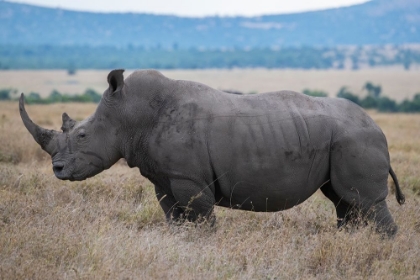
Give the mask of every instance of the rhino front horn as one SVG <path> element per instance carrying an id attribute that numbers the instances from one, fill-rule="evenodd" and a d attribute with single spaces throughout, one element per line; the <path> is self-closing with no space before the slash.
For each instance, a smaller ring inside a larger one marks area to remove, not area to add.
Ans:
<path id="1" fill-rule="evenodd" d="M 35 140 L 41 147 L 44 150 L 51 155 L 54 150 L 54 146 L 51 140 L 59 133 L 53 130 L 48 130 L 41 127 L 32 122 L 27 113 L 25 109 L 24 102 L 24 95 L 22 92 L 19 102 L 19 107 L 20 115 L 25 126 L 31 134 Z"/>

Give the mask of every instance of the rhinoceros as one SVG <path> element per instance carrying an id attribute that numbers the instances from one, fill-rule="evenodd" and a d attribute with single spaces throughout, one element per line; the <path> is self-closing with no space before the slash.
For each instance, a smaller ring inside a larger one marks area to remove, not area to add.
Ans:
<path id="1" fill-rule="evenodd" d="M 75 121 L 63 112 L 61 132 L 45 129 L 33 123 L 25 110 L 23 93 L 19 103 L 21 117 L 25 126 L 42 149 L 51 155 L 53 170 L 57 178 L 64 180 L 79 181 L 93 176 L 110 167 L 123 157 L 130 167 L 138 167 L 142 175 L 150 180 L 154 185 L 157 198 L 169 222 L 190 221 L 206 221 L 213 225 L 215 218 L 213 212 L 215 205 L 230 208 L 263 212 L 281 211 L 299 205 L 320 189 L 326 197 L 332 201 L 336 209 L 338 228 L 359 220 L 359 212 L 365 218 L 374 222 L 375 228 L 381 233 L 392 237 L 397 233 L 397 227 L 388 209 L 386 199 L 388 193 L 387 180 L 389 173 L 395 182 L 397 200 L 401 205 L 405 199 L 400 189 L 397 178 L 391 167 L 386 138 L 381 130 L 359 106 L 345 99 L 313 97 L 290 91 L 273 92 L 254 95 L 238 95 L 226 93 L 196 82 L 169 79 L 155 70 L 136 71 L 124 80 L 123 69 L 110 71 L 107 79 L 109 86 L 105 91 L 95 113 L 83 121 Z"/>

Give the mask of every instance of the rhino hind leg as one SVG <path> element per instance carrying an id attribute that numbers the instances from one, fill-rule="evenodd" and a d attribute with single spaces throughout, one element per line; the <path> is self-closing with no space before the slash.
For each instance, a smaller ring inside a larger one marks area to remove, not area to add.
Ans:
<path id="1" fill-rule="evenodd" d="M 390 213 L 385 200 L 384 200 L 377 203 L 373 206 L 366 210 L 363 214 L 370 220 L 374 221 L 376 225 L 377 232 L 383 235 L 391 238 L 395 236 L 398 230 L 398 226 L 395 223 Z"/>
<path id="2" fill-rule="evenodd" d="M 323 194 L 333 202 L 336 209 L 337 217 L 337 226 L 339 229 L 348 225 L 352 227 L 357 227 L 360 225 L 366 225 L 366 219 L 375 222 L 377 233 L 391 237 L 395 236 L 398 229 L 389 211 L 385 200 L 381 201 L 370 207 L 362 204 L 360 205 L 352 205 L 347 202 L 335 192 L 330 181 L 320 188 Z"/>
<path id="3" fill-rule="evenodd" d="M 379 133 L 375 130 L 365 130 L 361 131 L 356 131 L 343 135 L 332 147 L 330 158 L 330 171 L 331 187 L 337 196 L 346 203 L 351 206 L 351 212 L 354 213 L 353 221 L 356 220 L 357 224 L 362 224 L 368 221 L 374 222 L 377 231 L 392 237 L 397 233 L 397 227 L 387 207 L 385 200 L 388 195 L 388 188 L 387 183 L 390 169 L 389 155 L 385 138 L 382 133 Z"/>

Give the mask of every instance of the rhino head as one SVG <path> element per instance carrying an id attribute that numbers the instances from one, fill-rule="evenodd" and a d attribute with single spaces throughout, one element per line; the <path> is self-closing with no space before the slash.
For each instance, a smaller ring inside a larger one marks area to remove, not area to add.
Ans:
<path id="1" fill-rule="evenodd" d="M 122 157 L 121 151 L 118 139 L 118 135 L 121 124 L 118 119 L 121 114 L 123 105 L 121 101 L 124 97 L 124 91 L 125 91 L 123 74 L 124 70 L 113 70 L 108 76 L 108 81 L 109 87 L 104 93 L 101 101 L 94 114 L 82 121 L 76 121 L 71 118 L 64 112 L 62 116 L 62 124 L 61 131 L 48 130 L 37 125 L 31 121 L 25 109 L 24 102 L 24 95 L 22 94 L 19 101 L 20 114 L 24 124 L 35 140 L 47 153 L 51 155 L 52 160 L 53 170 L 57 178 L 64 180 L 83 180 L 93 176 L 110 167 Z"/>

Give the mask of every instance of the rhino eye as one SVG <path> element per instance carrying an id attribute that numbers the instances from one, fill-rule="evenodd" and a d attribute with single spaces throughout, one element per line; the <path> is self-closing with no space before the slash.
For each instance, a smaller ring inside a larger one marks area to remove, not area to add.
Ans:
<path id="1" fill-rule="evenodd" d="M 80 131 L 78 134 L 78 138 L 81 139 L 85 138 L 86 137 L 86 133 L 84 131 Z"/>

